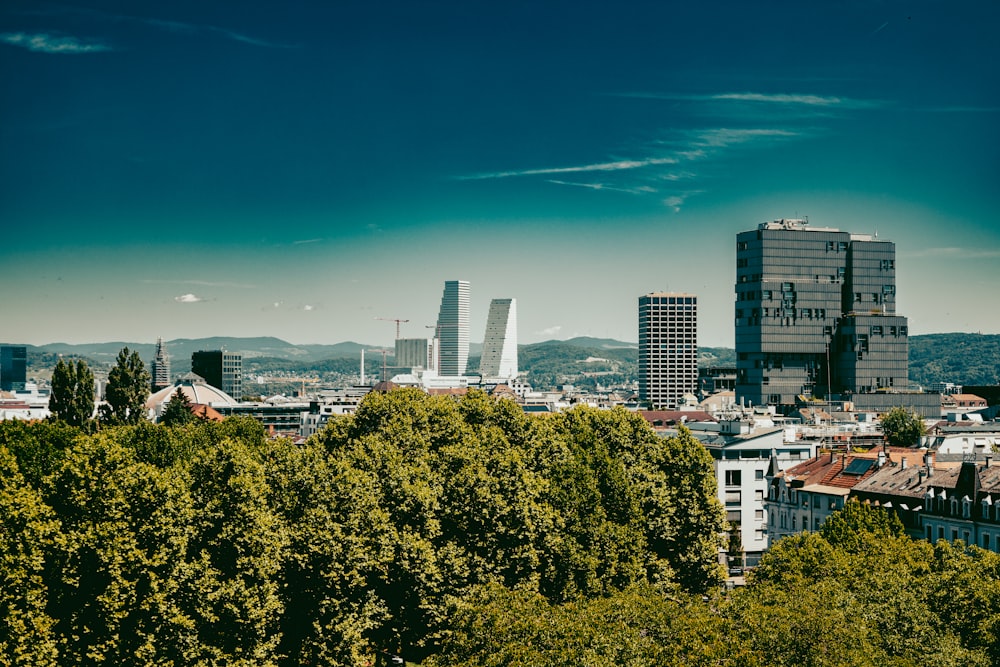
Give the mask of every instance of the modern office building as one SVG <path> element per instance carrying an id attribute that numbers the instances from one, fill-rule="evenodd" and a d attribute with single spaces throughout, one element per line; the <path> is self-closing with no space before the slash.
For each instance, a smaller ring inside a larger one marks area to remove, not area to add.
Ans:
<path id="1" fill-rule="evenodd" d="M 466 373 L 469 349 L 469 320 L 470 282 L 460 280 L 452 280 L 445 283 L 436 329 L 438 344 L 438 374 L 442 376 L 462 376 Z"/>
<path id="2" fill-rule="evenodd" d="M 505 380 L 515 378 L 518 374 L 517 327 L 516 299 L 510 298 L 492 299 L 489 309 L 480 366 L 480 373 L 483 378 L 494 380 Z"/>
<path id="3" fill-rule="evenodd" d="M 422 338 L 407 339 L 397 338 L 395 342 L 395 368 L 400 369 L 406 369 L 435 370 L 434 361 L 436 357 L 434 341 Z"/>
<path id="4" fill-rule="evenodd" d="M 683 403 L 684 394 L 695 394 L 698 388 L 697 343 L 697 297 L 692 294 L 660 292 L 639 296 L 639 400 L 653 409 L 674 409 Z"/>
<path id="5" fill-rule="evenodd" d="M 155 356 L 151 366 L 151 388 L 153 393 L 172 385 L 171 381 L 169 356 L 166 352 L 165 346 L 162 338 L 158 338 Z"/>
<path id="6" fill-rule="evenodd" d="M 26 346 L 0 346 L 0 390 L 7 391 L 24 391 L 26 382 L 27 356 Z"/>
<path id="7" fill-rule="evenodd" d="M 759 224 L 758 229 L 737 234 L 736 270 L 735 337 L 737 359 L 736 400 L 754 404 L 793 405 L 799 397 L 840 395 L 845 398 L 858 393 L 905 391 L 907 387 L 908 331 L 906 318 L 895 314 L 895 245 L 874 235 L 846 233 L 837 229 L 810 227 L 807 220 L 785 219 Z"/>
<path id="8" fill-rule="evenodd" d="M 201 377 L 210 385 L 221 390 L 238 401 L 242 399 L 242 354 L 229 352 L 222 350 L 198 351 L 192 354 L 192 372 Z"/>

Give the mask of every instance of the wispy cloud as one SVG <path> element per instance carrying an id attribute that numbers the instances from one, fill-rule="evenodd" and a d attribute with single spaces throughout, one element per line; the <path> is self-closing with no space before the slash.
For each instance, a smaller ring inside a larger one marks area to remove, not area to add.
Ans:
<path id="1" fill-rule="evenodd" d="M 205 299 L 196 295 L 192 293 L 188 293 L 174 297 L 174 300 L 179 303 L 196 303 L 204 301 Z"/>
<path id="2" fill-rule="evenodd" d="M 458 180 L 480 180 L 539 175 L 552 175 L 574 173 L 601 172 L 611 172 L 640 169 L 646 167 L 671 164 L 675 164 L 678 160 L 673 157 L 655 157 L 642 159 L 621 160 L 574 166 L 543 168 L 505 171 L 462 176 Z"/>
<path id="3" fill-rule="evenodd" d="M 307 312 L 312 311 L 314 310 L 314 306 L 309 304 L 307 304 L 303 306 L 303 310 Z"/>
<path id="4" fill-rule="evenodd" d="M 650 186 L 624 187 L 619 187 L 610 185 L 603 183 L 595 183 L 575 182 L 552 179 L 548 179 L 547 182 L 554 184 L 585 188 L 595 190 L 601 190 L 628 193 L 629 194 L 646 194 L 656 192 L 656 189 Z"/>
<path id="5" fill-rule="evenodd" d="M 232 282 L 221 282 L 198 280 L 170 280 L 148 279 L 144 279 L 140 282 L 147 284 L 171 284 L 192 285 L 205 287 L 224 288 L 255 289 L 257 285 Z"/>
<path id="6" fill-rule="evenodd" d="M 552 336 L 556 335 L 561 331 L 562 327 L 560 324 L 555 326 L 549 327 L 536 332 L 536 335 L 545 336 Z"/>
<path id="7" fill-rule="evenodd" d="M 612 93 L 616 97 L 621 97 L 675 101 L 704 102 L 744 102 L 773 105 L 854 109 L 873 108 L 887 104 L 882 100 L 868 100 L 837 96 L 795 93 L 776 93 L 734 92 L 710 94 L 687 94 L 644 92 Z"/>
<path id="8" fill-rule="evenodd" d="M 69 36 L 60 36 L 43 33 L 30 34 L 21 32 L 0 34 L 0 41 L 14 46 L 18 46 L 36 52 L 55 54 L 82 54 L 104 52 L 113 50 L 111 46 L 102 42 L 81 40 L 80 38 Z"/>
<path id="9" fill-rule="evenodd" d="M 321 238 L 312 238 L 314 239 L 297 240 L 292 242 L 293 245 L 297 245 L 310 244 L 320 242 L 324 240 Z"/>

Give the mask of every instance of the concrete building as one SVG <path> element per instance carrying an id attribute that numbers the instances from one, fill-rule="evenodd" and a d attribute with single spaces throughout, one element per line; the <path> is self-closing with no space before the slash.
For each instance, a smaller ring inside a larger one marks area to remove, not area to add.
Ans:
<path id="1" fill-rule="evenodd" d="M 810 227 L 806 220 L 781 220 L 759 224 L 758 229 L 737 234 L 735 333 L 737 358 L 736 399 L 754 404 L 793 405 L 799 396 L 822 396 L 902 392 L 907 390 L 908 334 L 907 319 L 895 314 L 895 245 L 874 235 L 853 234 L 836 229 Z M 892 398 L 881 398 L 878 404 L 886 408 L 895 404 Z"/>
<path id="2" fill-rule="evenodd" d="M 403 370 L 428 370 L 435 371 L 436 348 L 434 339 L 429 340 L 424 338 L 404 339 L 395 339 L 395 368 Z"/>
<path id="3" fill-rule="evenodd" d="M 162 338 L 158 338 L 155 356 L 151 366 L 151 388 L 153 393 L 158 391 L 171 385 L 169 356 L 166 352 L 165 346 Z"/>
<path id="4" fill-rule="evenodd" d="M 0 390 L 7 391 L 17 391 L 24 390 L 26 385 L 27 353 L 26 346 L 0 346 Z"/>
<path id="5" fill-rule="evenodd" d="M 438 375 L 443 376 L 462 376 L 466 373 L 469 350 L 469 320 L 470 282 L 461 280 L 453 280 L 445 282 L 438 319 L 436 327 L 438 344 Z"/>
<path id="6" fill-rule="evenodd" d="M 242 354 L 222 350 L 198 351 L 192 354 L 192 372 L 201 377 L 210 385 L 221 390 L 238 401 L 242 398 Z"/>
<path id="7" fill-rule="evenodd" d="M 698 391 L 697 340 L 697 298 L 694 294 L 658 292 L 639 296 L 639 400 L 654 409 L 674 409 L 683 403 L 685 394 L 694 394 Z"/>
<path id="8" fill-rule="evenodd" d="M 489 309 L 480 366 L 480 374 L 484 379 L 497 380 L 507 380 L 518 376 L 517 325 L 517 309 L 516 298 L 492 299 Z"/>

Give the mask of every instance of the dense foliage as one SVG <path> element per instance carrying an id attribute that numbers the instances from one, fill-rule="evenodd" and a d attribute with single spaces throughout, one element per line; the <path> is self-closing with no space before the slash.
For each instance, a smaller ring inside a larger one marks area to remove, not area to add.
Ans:
<path id="1" fill-rule="evenodd" d="M 987 385 L 1000 384 L 1000 334 L 948 333 L 913 336 L 909 338 L 909 379 L 913 383 L 925 386 L 934 382 L 951 382 L 964 385 Z"/>
<path id="2" fill-rule="evenodd" d="M 529 592 L 485 587 L 455 605 L 452 630 L 439 653 L 427 663 L 439 667 L 522 665 L 704 665 L 742 667 L 857 666 L 1000 666 L 1000 555 L 943 541 L 933 545 L 903 536 L 899 522 L 879 509 L 851 503 L 819 532 L 784 538 L 767 553 L 749 580 L 748 586 L 707 602 L 681 594 L 671 595 L 638 586 L 600 598 L 555 604 Z"/>
<path id="3" fill-rule="evenodd" d="M 94 375 L 84 360 L 71 361 L 67 363 L 60 357 L 53 372 L 49 405 L 53 418 L 62 420 L 73 426 L 83 426 L 93 417 L 95 406 L 95 382 Z"/>
<path id="4" fill-rule="evenodd" d="M 101 420 L 109 424 L 136 424 L 145 418 L 145 402 L 150 392 L 150 375 L 137 352 L 124 347 L 117 356 L 115 365 L 109 371 L 105 394 L 106 403 L 102 405 Z"/>
<path id="5" fill-rule="evenodd" d="M 419 660 L 436 652 L 462 606 L 474 605 L 488 585 L 533 596 L 550 605 L 581 604 L 637 587 L 660 595 L 713 591 L 722 580 L 717 558 L 725 515 L 716 499 L 711 459 L 688 433 L 665 441 L 656 437 L 641 418 L 628 412 L 581 409 L 550 417 L 527 417 L 515 404 L 474 392 L 460 401 L 409 390 L 369 395 L 355 415 L 338 419 L 306 445 L 268 440 L 258 423 L 234 418 L 219 424 L 198 421 L 175 427 L 145 423 L 108 427 L 93 435 L 60 423 L 0 423 L 0 664 L 289 665 L 305 664 L 356 665 L 385 647 Z"/>

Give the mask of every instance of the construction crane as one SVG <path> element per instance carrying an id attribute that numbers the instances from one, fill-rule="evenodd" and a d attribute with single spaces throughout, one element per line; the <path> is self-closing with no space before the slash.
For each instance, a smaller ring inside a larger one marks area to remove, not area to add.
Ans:
<path id="1" fill-rule="evenodd" d="M 396 339 L 398 340 L 400 337 L 400 324 L 405 323 L 411 321 L 408 319 L 386 318 L 382 317 L 375 317 L 375 319 L 385 321 L 396 322 Z"/>

